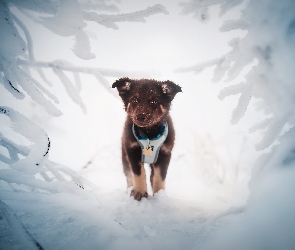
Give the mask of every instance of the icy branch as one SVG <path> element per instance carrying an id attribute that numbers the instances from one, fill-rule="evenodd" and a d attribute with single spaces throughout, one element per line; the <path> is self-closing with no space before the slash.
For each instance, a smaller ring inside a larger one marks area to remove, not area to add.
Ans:
<path id="1" fill-rule="evenodd" d="M 131 13 L 114 15 L 104 15 L 98 14 L 94 12 L 88 12 L 84 11 L 83 16 L 86 21 L 93 21 L 108 28 L 118 29 L 119 28 L 117 24 L 115 23 L 120 22 L 146 22 L 145 18 L 150 16 L 156 14 L 162 13 L 167 15 L 169 13 L 163 5 L 158 4 L 151 7 L 149 7 L 144 10 L 139 11 Z"/>
<path id="2" fill-rule="evenodd" d="M 238 29 L 247 31 L 246 35 L 240 38 L 233 39 L 228 43 L 232 50 L 218 58 L 194 66 L 178 69 L 177 72 L 193 72 L 198 73 L 209 67 L 215 67 L 213 80 L 214 82 L 223 80 L 224 76 L 228 76 L 223 82 L 233 82 L 241 73 L 245 68 L 251 64 L 256 64 L 249 72 L 244 75 L 245 81 L 239 84 L 233 83 L 222 90 L 219 95 L 220 100 L 232 95 L 239 95 L 239 100 L 236 107 L 232 113 L 232 124 L 238 123 L 245 114 L 253 98 L 263 100 L 263 112 L 272 116 L 271 120 L 264 121 L 256 128 L 265 128 L 265 135 L 261 142 L 257 145 L 257 149 L 264 149 L 271 145 L 283 130 L 286 124 L 290 124 L 294 125 L 294 118 L 295 113 L 292 107 L 295 105 L 293 96 L 295 95 L 293 86 L 295 77 L 294 70 L 295 66 L 294 59 L 294 29 L 293 31 L 295 15 L 290 9 L 289 4 L 270 3 L 274 5 L 268 9 L 267 4 L 250 0 L 249 6 L 243 11 L 239 20 L 234 20 L 226 21 L 219 30 L 225 32 Z M 185 13 L 198 12 L 205 10 L 211 5 L 221 4 L 222 13 L 230 6 L 234 6 L 242 1 L 226 1 L 220 0 L 212 1 L 208 0 L 202 1 L 195 0 L 183 5 Z M 281 13 L 285 13 L 282 20 Z"/>
<path id="3" fill-rule="evenodd" d="M 0 154 L 0 160 L 8 164 L 12 164 L 18 161 L 19 159 L 18 155 L 27 156 L 29 156 L 28 155 L 30 151 L 29 147 L 19 145 L 10 140 L 5 137 L 0 133 L 0 144 L 8 150 L 10 158 L 8 158 Z"/>
<path id="4" fill-rule="evenodd" d="M 39 68 L 46 68 L 57 69 L 74 73 L 79 73 L 90 74 L 94 75 L 98 72 L 104 76 L 107 77 L 119 77 L 123 75 L 130 75 L 131 77 L 146 76 L 150 76 L 152 72 L 146 71 L 127 71 L 102 68 L 88 67 L 83 67 L 72 65 L 68 62 L 59 60 L 60 61 L 48 62 L 40 61 L 30 62 L 25 60 L 19 59 L 18 61 L 19 65 L 25 65 L 30 67 Z"/>
<path id="5" fill-rule="evenodd" d="M 90 59 L 94 59 L 96 56 L 91 51 L 90 42 L 89 38 L 85 32 L 81 29 L 75 35 L 75 43 L 72 49 L 76 56 L 82 59 L 86 60 Z"/>
<path id="6" fill-rule="evenodd" d="M 111 89 L 107 77 L 120 77 L 124 76 L 136 77 L 150 76 L 150 72 L 133 72 L 99 68 L 80 67 L 61 60 L 57 60 L 53 62 L 45 62 L 37 61 L 34 52 L 34 42 L 28 25 L 16 14 L 11 14 L 11 7 L 15 7 L 34 22 L 50 30 L 60 36 L 73 38 L 74 43 L 71 49 L 76 56 L 84 60 L 94 59 L 95 55 L 91 51 L 91 43 L 86 28 L 89 21 L 94 21 L 98 24 L 107 27 L 118 28 L 117 23 L 122 22 L 146 22 L 147 18 L 156 14 L 169 14 L 163 5 L 158 4 L 136 12 L 112 15 L 108 14 L 97 14 L 103 11 L 118 11 L 117 6 L 101 1 L 75 1 L 67 0 L 57 1 L 53 0 L 43 1 L 31 0 L 33 1 L 0 1 L 0 28 L 1 32 L 0 55 L 0 82 L 6 89 L 4 94 L 9 93 L 14 97 L 20 100 L 30 96 L 32 101 L 40 106 L 49 114 L 54 117 L 63 115 L 56 105 L 60 102 L 53 90 L 44 86 L 45 82 L 48 86 L 52 86 L 51 78 L 45 74 L 47 69 L 51 69 L 63 85 L 69 97 L 86 113 L 86 107 L 80 95 L 82 86 L 81 81 L 81 74 L 89 74 L 94 76 L 107 92 L 117 97 Z M 8 165 L 8 169 L 0 169 L 0 179 L 12 185 L 13 183 L 29 187 L 33 190 L 45 190 L 49 192 L 74 191 L 82 187 L 95 188 L 95 186 L 66 167 L 48 160 L 48 155 L 51 144 L 48 135 L 43 129 L 16 110 L 11 107 L 1 106 L 0 115 L 5 115 L 10 119 L 13 131 L 27 138 L 31 145 L 23 146 L 5 136 L 0 133 L 0 146 L 8 151 L 8 155 L 0 154 L 0 160 Z M 43 80 L 39 81 L 31 72 L 33 68 Z M 74 78 L 73 81 L 66 73 L 70 73 Z M 71 178 L 70 182 L 66 181 Z"/>
<path id="7" fill-rule="evenodd" d="M 75 102 L 80 105 L 81 108 L 84 109 L 84 105 L 80 99 L 79 95 L 81 82 L 80 81 L 80 74 L 89 74 L 94 76 L 97 80 L 105 89 L 108 92 L 112 95 L 117 98 L 113 91 L 111 91 L 109 82 L 105 77 L 121 77 L 125 75 L 136 78 L 137 77 L 149 77 L 155 74 L 155 72 L 143 71 L 128 71 L 124 70 L 124 71 L 108 69 L 103 68 L 85 67 L 81 67 L 73 65 L 71 63 L 64 61 L 44 62 L 40 61 L 36 61 L 32 62 L 19 59 L 18 62 L 19 65 L 24 65 L 42 70 L 48 68 L 52 69 L 58 76 L 60 78 L 72 100 L 76 100 Z M 70 72 L 74 74 L 75 84 L 70 81 L 64 74 L 63 71 Z M 72 86 L 76 85 L 76 87 Z"/>
<path id="8" fill-rule="evenodd" d="M 250 23 L 245 20 L 229 20 L 224 22 L 220 29 L 221 32 L 225 32 L 235 30 L 248 30 L 250 27 Z"/>
<path id="9" fill-rule="evenodd" d="M 230 10 L 244 1 L 242 0 L 191 0 L 190 2 L 186 2 L 180 3 L 180 7 L 181 5 L 183 9 L 181 14 L 194 14 L 194 17 L 200 21 L 203 22 L 207 21 L 210 18 L 209 13 L 209 8 L 216 5 L 220 5 L 220 9 L 219 16 L 221 16 L 225 14 Z"/>
<path id="10" fill-rule="evenodd" d="M 70 177 L 71 177 L 72 181 L 76 183 L 78 185 L 88 189 L 95 190 L 97 187 L 92 183 L 86 179 L 79 175 L 75 172 L 69 168 L 60 164 L 55 163 L 51 161 L 47 161 L 46 165 L 48 168 L 49 169 L 54 168 L 56 172 L 57 171 L 60 171 L 60 173 L 64 174 Z"/>
<path id="11" fill-rule="evenodd" d="M 239 100 L 237 107 L 233 110 L 231 123 L 233 124 L 237 124 L 241 118 L 245 115 L 253 94 L 252 91 L 253 91 L 252 84 L 243 82 L 242 83 L 235 85 L 230 86 L 225 88 L 220 92 L 218 97 L 222 100 L 226 97 L 233 95 L 241 94 Z"/>
<path id="12" fill-rule="evenodd" d="M 0 171 L 0 180 L 4 181 L 8 183 L 12 183 L 20 185 L 25 185 L 32 188 L 47 191 L 51 193 L 68 192 L 76 193 L 80 189 L 72 182 L 65 182 L 67 181 L 61 182 L 62 181 L 54 182 L 49 182 L 37 179 L 34 177 L 30 175 L 25 175 L 18 173 L 20 172 L 15 170 L 9 169 L 3 169 L 1 170 Z"/>
<path id="13" fill-rule="evenodd" d="M 40 170 L 40 166 L 37 166 L 42 163 L 47 156 L 48 151 L 50 146 L 50 142 L 48 137 L 44 130 L 37 125 L 33 123 L 23 115 L 11 108 L 0 106 L 0 114 L 6 115 L 11 120 L 12 124 L 12 128 L 15 132 L 19 133 L 27 138 L 34 143 L 31 147 L 31 150 L 26 158 L 20 160 L 15 162 L 11 166 L 11 168 L 29 174 L 37 174 Z M 13 144 L 9 149 L 7 149 L 11 151 L 16 144 Z M 17 154 L 19 149 L 12 154 L 14 155 Z M 7 139 L 5 143 L 9 143 Z"/>
<path id="14" fill-rule="evenodd" d="M 78 94 L 77 94 L 76 90 L 73 85 L 72 85 L 70 80 L 60 69 L 54 68 L 53 71 L 59 78 L 61 82 L 62 82 L 65 87 L 67 94 L 71 97 L 72 101 L 78 104 L 81 108 L 86 115 L 86 108 L 82 100 Z"/>
<path id="15" fill-rule="evenodd" d="M 27 49 L 25 41 L 23 40 L 13 22 L 10 11 L 5 1 L 1 1 L 0 4 L 0 20 L 1 34 L 4 30 L 5 31 L 5 35 L 1 35 L 1 43 L 0 52 L 7 55 L 7 54 L 15 56 L 17 56 L 25 52 Z"/>

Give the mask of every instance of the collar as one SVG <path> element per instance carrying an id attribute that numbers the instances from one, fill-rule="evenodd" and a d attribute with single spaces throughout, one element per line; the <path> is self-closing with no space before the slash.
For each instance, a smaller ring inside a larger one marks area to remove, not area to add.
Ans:
<path id="1" fill-rule="evenodd" d="M 168 126 L 167 122 L 162 122 L 160 126 L 160 130 L 159 134 L 158 134 L 154 137 L 153 138 L 149 138 L 140 128 L 133 123 L 132 130 L 135 137 L 140 140 L 156 140 L 160 138 L 160 137 L 164 135 L 164 134 L 168 128 Z"/>
<path id="2" fill-rule="evenodd" d="M 142 154 L 141 161 L 144 163 L 155 163 L 157 160 L 160 149 L 167 137 L 168 133 L 168 126 L 167 122 L 162 122 L 159 134 L 156 137 L 152 138 L 148 138 L 146 134 L 138 127 L 133 123 L 132 128 L 133 134 L 140 145 L 142 149 Z"/>

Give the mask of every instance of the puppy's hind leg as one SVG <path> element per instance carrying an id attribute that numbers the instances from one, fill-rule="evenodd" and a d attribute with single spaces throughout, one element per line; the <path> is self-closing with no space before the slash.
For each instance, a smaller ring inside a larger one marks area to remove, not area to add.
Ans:
<path id="1" fill-rule="evenodd" d="M 152 163 L 150 166 L 151 170 L 150 179 L 152 189 L 153 187 L 153 182 L 154 172 L 154 168 Z"/>

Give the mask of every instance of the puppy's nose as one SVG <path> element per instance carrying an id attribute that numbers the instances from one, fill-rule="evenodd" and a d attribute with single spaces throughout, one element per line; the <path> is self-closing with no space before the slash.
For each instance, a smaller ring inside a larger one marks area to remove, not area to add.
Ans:
<path id="1" fill-rule="evenodd" d="M 136 117 L 139 122 L 144 122 L 146 120 L 147 116 L 144 114 L 138 114 L 140 115 L 136 115 L 138 116 Z"/>

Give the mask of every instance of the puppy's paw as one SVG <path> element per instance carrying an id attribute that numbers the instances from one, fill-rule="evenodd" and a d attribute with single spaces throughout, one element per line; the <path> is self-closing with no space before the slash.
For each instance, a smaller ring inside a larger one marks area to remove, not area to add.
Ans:
<path id="1" fill-rule="evenodd" d="M 140 201 L 143 197 L 147 198 L 148 197 L 148 193 L 147 192 L 143 192 L 137 191 L 133 189 L 130 194 L 130 196 L 133 196 L 135 200 Z"/>

